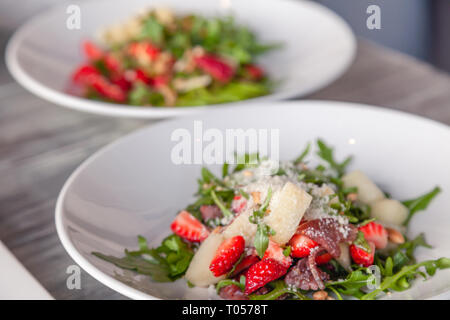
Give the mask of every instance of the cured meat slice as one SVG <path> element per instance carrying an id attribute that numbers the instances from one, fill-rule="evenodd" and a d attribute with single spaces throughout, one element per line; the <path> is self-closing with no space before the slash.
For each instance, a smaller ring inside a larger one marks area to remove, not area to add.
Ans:
<path id="1" fill-rule="evenodd" d="M 355 240 L 358 232 L 357 228 L 351 224 L 341 224 L 337 219 L 331 218 L 324 218 L 322 219 L 316 219 L 301 224 L 297 229 L 297 233 L 302 234 L 320 244 L 322 248 L 336 258 L 340 256 L 341 252 L 339 244 L 342 242 L 351 242 Z"/>
<path id="2" fill-rule="evenodd" d="M 222 217 L 222 213 L 219 207 L 215 205 L 202 205 L 200 208 L 200 212 L 204 221 L 210 220 L 211 219 L 220 218 Z"/>
<path id="3" fill-rule="evenodd" d="M 324 251 L 321 249 L 314 249 L 309 256 L 298 261 L 296 265 L 292 267 L 285 277 L 285 283 L 303 290 L 322 290 L 325 288 L 324 281 L 329 280 L 329 275 L 325 272 L 319 269 L 315 261 L 317 255 Z"/>

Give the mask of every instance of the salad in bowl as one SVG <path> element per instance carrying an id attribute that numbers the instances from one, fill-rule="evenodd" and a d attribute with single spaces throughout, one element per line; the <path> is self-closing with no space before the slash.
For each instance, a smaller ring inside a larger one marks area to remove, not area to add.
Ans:
<path id="1" fill-rule="evenodd" d="M 146 10 L 122 23 L 108 27 L 100 32 L 101 46 L 89 41 L 84 42 L 83 47 L 87 60 L 74 71 L 72 78 L 75 90 L 83 97 L 109 102 L 139 106 L 193 106 L 233 102 L 269 94 L 273 85 L 269 80 L 263 68 L 256 63 L 256 58 L 278 45 L 260 43 L 252 32 L 244 26 L 239 25 L 230 17 L 209 18 L 198 15 L 188 15 L 176 16 L 171 10 L 160 8 L 150 10 Z"/>
<path id="2" fill-rule="evenodd" d="M 198 183 L 197 200 L 177 214 L 170 226 L 172 232 L 157 248 L 150 248 L 144 237 L 138 236 L 139 250 L 125 250 L 125 257 L 116 257 L 93 251 L 95 256 L 119 266 L 151 277 L 154 281 L 167 282 L 183 278 L 189 286 L 204 287 L 214 290 L 224 299 L 243 300 L 310 299 L 323 300 L 355 298 L 365 300 L 377 299 L 394 291 L 403 291 L 413 286 L 416 278 L 433 276 L 437 270 L 450 267 L 450 259 L 444 258 L 417 262 L 413 253 L 418 246 L 429 247 L 423 234 L 411 239 L 406 236 L 408 225 L 416 213 L 424 209 L 440 191 L 439 186 L 417 198 L 401 201 L 392 198 L 361 171 L 346 172 L 346 168 L 353 158 L 349 157 L 341 162 L 335 159 L 332 148 L 319 139 L 317 143 L 317 161 L 310 160 L 310 145 L 294 160 L 281 163 L 275 174 L 268 175 L 265 169 L 268 159 L 261 158 L 256 154 L 248 154 L 235 167 L 225 164 L 220 178 L 204 167 Z"/>

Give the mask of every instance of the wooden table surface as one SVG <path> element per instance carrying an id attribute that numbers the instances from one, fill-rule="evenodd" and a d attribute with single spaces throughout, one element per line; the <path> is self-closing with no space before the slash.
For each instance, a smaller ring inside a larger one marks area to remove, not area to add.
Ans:
<path id="1" fill-rule="evenodd" d="M 115 119 L 86 114 L 55 106 L 32 95 L 15 83 L 11 82 L 0 86 L 0 238 L 14 254 L 48 291 L 57 299 L 125 299 L 82 271 L 81 289 L 69 290 L 66 285 L 66 268 L 74 263 L 62 247 L 57 236 L 54 223 L 54 210 L 56 198 L 63 184 L 73 170 L 96 150 L 120 136 L 149 123 L 148 121 Z M 328 87 L 306 98 L 323 99 L 366 103 L 400 110 L 421 115 L 450 125 L 450 77 L 428 65 L 399 53 L 359 40 L 358 51 L 354 63 L 345 75 Z"/>

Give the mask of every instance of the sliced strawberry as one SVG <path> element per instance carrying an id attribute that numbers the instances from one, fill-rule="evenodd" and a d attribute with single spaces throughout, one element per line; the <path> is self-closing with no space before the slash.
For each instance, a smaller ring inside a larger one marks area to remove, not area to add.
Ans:
<path id="1" fill-rule="evenodd" d="M 151 84 L 152 80 L 144 71 L 140 69 L 135 69 L 137 70 L 130 70 L 126 71 L 125 75 L 128 81 L 129 81 L 132 83 L 138 81 L 140 81 L 144 83 L 145 84 Z"/>
<path id="2" fill-rule="evenodd" d="M 267 248 L 263 257 L 263 259 L 271 259 L 275 260 L 284 266 L 284 267 L 289 268 L 292 263 L 292 258 L 284 255 L 283 250 L 279 245 L 271 240 L 269 240 L 269 244 Z"/>
<path id="3" fill-rule="evenodd" d="M 255 254 L 251 254 L 243 258 L 241 262 L 237 265 L 231 276 L 232 277 L 234 277 L 242 272 L 246 270 L 254 264 L 260 261 L 259 257 Z"/>
<path id="4" fill-rule="evenodd" d="M 131 56 L 136 57 L 144 55 L 148 57 L 151 61 L 155 60 L 157 58 L 161 51 L 160 49 L 149 42 L 133 42 L 135 43 L 131 43 L 128 47 L 128 52 Z"/>
<path id="5" fill-rule="evenodd" d="M 221 82 L 225 83 L 230 81 L 234 74 L 234 68 L 222 59 L 216 56 L 208 54 L 205 54 L 194 58 L 195 62 L 199 68 L 210 75 L 215 79 Z"/>
<path id="6" fill-rule="evenodd" d="M 386 247 L 388 242 L 388 233 L 384 227 L 380 224 L 373 222 L 371 222 L 363 226 L 359 227 L 359 230 L 364 233 L 364 236 L 366 240 L 374 243 L 376 248 L 378 249 L 382 249 Z"/>
<path id="7" fill-rule="evenodd" d="M 123 89 L 119 86 L 110 82 L 104 77 L 100 73 L 98 70 L 91 66 L 87 65 L 84 65 L 77 69 L 73 76 L 73 81 L 78 84 L 92 88 L 105 97 L 114 101 L 119 102 L 124 102 L 126 99 L 126 94 Z"/>
<path id="8" fill-rule="evenodd" d="M 350 245 L 350 253 L 354 262 L 357 264 L 367 267 L 373 264 L 375 251 L 375 244 L 369 241 L 368 243 L 370 247 L 370 252 L 366 251 L 366 249 L 354 244 Z"/>
<path id="9" fill-rule="evenodd" d="M 85 41 L 83 44 L 83 49 L 87 57 L 91 60 L 97 60 L 102 58 L 104 54 L 103 50 L 96 45 L 90 41 Z"/>
<path id="10" fill-rule="evenodd" d="M 105 66 L 111 74 L 116 74 L 120 72 L 121 66 L 121 65 L 118 59 L 114 56 L 110 54 L 106 54 L 104 57 Z"/>
<path id="11" fill-rule="evenodd" d="M 231 206 L 232 211 L 236 213 L 240 213 L 245 207 L 247 203 L 247 201 L 244 197 L 240 195 L 235 195 L 237 196 L 234 196 Z"/>
<path id="12" fill-rule="evenodd" d="M 287 268 L 275 260 L 271 259 L 264 259 L 251 266 L 246 273 L 246 279 L 245 294 L 247 295 L 262 287 L 268 283 L 272 281 L 277 279 L 287 273 L 288 268 Z"/>
<path id="13" fill-rule="evenodd" d="M 264 77 L 264 72 L 262 68 L 258 66 L 253 64 L 249 64 L 244 67 L 245 73 L 253 80 L 259 80 Z"/>
<path id="14" fill-rule="evenodd" d="M 231 270 L 233 266 L 239 259 L 245 249 L 245 239 L 241 236 L 235 236 L 225 240 L 219 247 L 216 252 L 215 256 L 211 262 L 209 268 L 212 273 L 217 277 L 221 276 Z"/>
<path id="15" fill-rule="evenodd" d="M 97 69 L 90 65 L 82 65 L 75 71 L 72 77 L 72 78 L 75 83 L 84 85 L 88 82 L 90 77 L 94 76 L 98 76 L 101 74 L 100 73 Z"/>
<path id="16" fill-rule="evenodd" d="M 111 80 L 113 84 L 115 84 L 119 86 L 122 90 L 127 91 L 131 88 L 131 84 L 124 75 L 120 75 L 116 77 L 115 77 Z"/>
<path id="17" fill-rule="evenodd" d="M 169 78 L 167 75 L 160 75 L 153 77 L 151 81 L 151 85 L 155 87 L 156 88 L 158 88 L 162 86 L 168 85 L 170 79 Z"/>
<path id="18" fill-rule="evenodd" d="M 296 234 L 290 239 L 289 244 L 291 247 L 291 256 L 297 258 L 302 258 L 308 256 L 309 256 L 311 249 L 315 248 L 316 247 L 320 245 L 306 236 L 301 234 Z"/>
<path id="19" fill-rule="evenodd" d="M 316 260 L 317 265 L 322 265 L 328 263 L 332 258 L 331 254 L 330 254 L 326 252 L 316 257 L 315 262 Z"/>
<path id="20" fill-rule="evenodd" d="M 174 220 L 171 225 L 171 229 L 174 233 L 183 238 L 189 241 L 194 242 L 200 242 L 204 240 L 208 237 L 210 232 L 208 230 L 204 225 L 187 211 L 181 211 Z"/>

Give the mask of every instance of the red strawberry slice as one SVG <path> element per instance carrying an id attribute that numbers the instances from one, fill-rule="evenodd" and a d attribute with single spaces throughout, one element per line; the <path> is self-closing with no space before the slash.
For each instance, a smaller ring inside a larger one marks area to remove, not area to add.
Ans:
<path id="1" fill-rule="evenodd" d="M 236 213 L 240 213 L 245 207 L 247 203 L 246 199 L 240 195 L 235 195 L 237 196 L 234 196 L 231 206 L 232 211 Z"/>
<path id="2" fill-rule="evenodd" d="M 373 222 L 371 222 L 363 226 L 359 227 L 359 230 L 364 233 L 364 236 L 366 240 L 374 243 L 376 248 L 378 249 L 382 249 L 386 247 L 388 243 L 388 233 L 384 227 L 380 224 Z"/>
<path id="3" fill-rule="evenodd" d="M 210 232 L 208 230 L 204 225 L 187 211 L 181 211 L 174 220 L 171 225 L 171 229 L 174 233 L 183 238 L 191 242 L 200 242 L 204 240 L 208 237 Z"/>
<path id="4" fill-rule="evenodd" d="M 168 85 L 170 79 L 169 78 L 167 75 L 157 75 L 159 76 L 155 76 L 151 81 L 151 85 L 155 87 L 156 88 L 160 88 L 160 87 Z"/>
<path id="5" fill-rule="evenodd" d="M 260 261 L 259 257 L 255 254 L 251 254 L 243 258 L 241 262 L 237 265 L 231 276 L 231 278 L 235 277 L 237 275 L 246 270 L 254 264 Z"/>
<path id="6" fill-rule="evenodd" d="M 105 97 L 114 101 L 119 102 L 124 102 L 126 99 L 126 95 L 123 89 L 119 86 L 110 82 L 104 77 L 100 74 L 98 70 L 91 66 L 87 65 L 84 65 L 77 69 L 73 76 L 73 81 L 78 84 L 93 88 L 99 93 Z"/>
<path id="7" fill-rule="evenodd" d="M 134 69 L 136 70 L 128 70 L 125 72 L 125 76 L 128 81 L 132 83 L 138 81 L 140 81 L 144 83 L 145 84 L 151 84 L 152 80 L 143 70 L 139 69 Z"/>
<path id="8" fill-rule="evenodd" d="M 288 269 L 292 263 L 292 258 L 284 255 L 283 250 L 279 245 L 271 240 L 269 240 L 269 244 L 267 248 L 263 257 L 263 259 L 271 259 L 275 260 Z"/>
<path id="9" fill-rule="evenodd" d="M 258 66 L 253 64 L 249 64 L 244 67 L 244 69 L 246 73 L 251 79 L 255 80 L 259 80 L 264 77 L 264 72 L 262 68 Z"/>
<path id="10" fill-rule="evenodd" d="M 218 277 L 226 273 L 231 270 L 233 266 L 239 259 L 243 252 L 245 248 L 245 239 L 241 236 L 235 236 L 225 240 L 219 247 L 216 252 L 215 256 L 211 262 L 209 268 L 214 275 Z"/>
<path id="11" fill-rule="evenodd" d="M 328 263 L 332 258 L 331 254 L 327 253 L 323 253 L 323 254 L 317 256 L 315 260 L 317 264 L 318 265 L 322 265 Z"/>
<path id="12" fill-rule="evenodd" d="M 375 244 L 371 242 L 367 241 L 370 247 L 370 252 L 367 251 L 363 248 L 354 244 L 350 245 L 350 253 L 354 262 L 365 267 L 368 267 L 373 264 L 375 251 Z"/>
<path id="13" fill-rule="evenodd" d="M 87 57 L 91 60 L 97 60 L 102 58 L 104 54 L 103 50 L 93 43 L 89 41 L 85 41 L 83 44 L 83 49 Z"/>
<path id="14" fill-rule="evenodd" d="M 309 256 L 311 249 L 315 248 L 316 247 L 320 245 L 306 236 L 301 234 L 296 234 L 290 239 L 289 244 L 291 247 L 291 256 L 297 258 L 302 258 L 308 256 Z"/>
<path id="15" fill-rule="evenodd" d="M 96 76 L 100 75 L 100 73 L 97 69 L 92 66 L 88 65 L 82 65 L 75 71 L 72 77 L 72 78 L 75 83 L 82 84 L 84 85 L 89 80 L 88 78 L 94 76 L 92 75 Z"/>
<path id="16" fill-rule="evenodd" d="M 133 42 L 135 43 L 131 43 L 128 47 L 128 53 L 132 56 L 137 57 L 141 55 L 146 55 L 151 61 L 155 60 L 158 56 L 160 54 L 161 50 L 152 44 L 148 42 Z"/>
<path id="17" fill-rule="evenodd" d="M 231 66 L 226 62 L 222 59 L 216 56 L 207 54 L 201 56 L 195 57 L 194 60 L 198 67 L 205 72 L 211 75 L 215 79 L 221 82 L 225 83 L 230 81 L 234 74 L 234 70 L 232 66 Z"/>
<path id="18" fill-rule="evenodd" d="M 248 270 L 246 274 L 246 279 L 245 294 L 247 295 L 262 287 L 268 283 L 272 281 L 277 279 L 282 276 L 286 273 L 288 269 L 281 264 L 275 260 L 271 259 L 264 259 L 259 262 L 251 266 Z"/>

